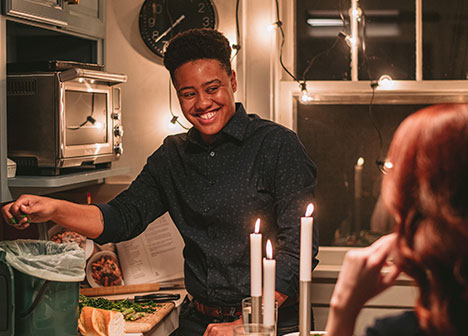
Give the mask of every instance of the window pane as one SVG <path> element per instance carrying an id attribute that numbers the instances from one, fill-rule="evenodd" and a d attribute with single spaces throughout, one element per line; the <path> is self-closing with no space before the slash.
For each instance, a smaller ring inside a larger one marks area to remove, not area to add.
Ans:
<path id="1" fill-rule="evenodd" d="M 359 80 L 377 79 L 384 74 L 388 74 L 394 79 L 407 80 L 415 78 L 415 2 L 406 0 L 360 0 L 358 3 L 362 10 L 363 16 L 359 26 L 359 32 L 360 38 L 363 43 L 359 55 Z M 297 0 L 296 5 L 296 43 L 297 47 L 296 58 L 297 78 L 304 79 L 304 73 L 310 61 L 315 60 L 306 74 L 305 79 L 316 80 L 350 80 L 350 49 L 342 39 L 337 40 L 338 33 L 342 31 L 350 35 L 350 25 L 348 12 L 352 1 L 334 0 L 309 1 Z"/>
<path id="2" fill-rule="evenodd" d="M 350 6 L 340 8 L 340 1 L 321 0 L 315 1 L 296 0 L 296 43 L 297 47 L 296 58 L 296 76 L 300 79 L 323 80 L 350 80 L 350 56 L 349 47 L 341 40 L 337 40 L 338 33 L 344 29 L 344 22 L 340 16 L 340 12 L 347 23 L 348 19 L 346 12 Z M 310 61 L 315 59 L 304 78 L 304 73 Z"/>
<path id="3" fill-rule="evenodd" d="M 362 9 L 363 15 L 360 26 L 360 36 L 362 44 L 360 51 L 359 64 L 359 80 L 374 80 L 385 74 L 390 76 L 396 80 L 414 80 L 416 59 L 415 54 L 415 1 L 403 0 L 396 1 L 380 0 L 360 0 L 359 3 Z"/>
<path id="4" fill-rule="evenodd" d="M 308 105 L 297 104 L 297 133 L 305 147 L 307 152 L 318 168 L 318 183 L 315 191 L 316 217 L 320 230 L 320 245 L 367 245 L 380 234 L 391 232 L 394 226 L 387 215 L 377 219 L 374 210 L 379 197 L 382 174 L 377 167 L 376 160 L 385 160 L 387 150 L 395 130 L 404 118 L 425 105 L 421 104 L 403 104 L 393 103 L 391 98 L 387 104 L 373 104 L 371 109 L 367 104 L 333 103 L 322 102 Z M 364 158 L 358 192 L 356 186 L 356 166 L 359 158 Z M 349 102 L 358 100 L 356 96 L 348 96 L 344 94 L 339 97 Z M 378 128 L 382 138 L 382 148 L 380 148 L 379 138 L 374 125 Z"/>
<path id="5" fill-rule="evenodd" d="M 468 2 L 465 0 L 448 0 L 444 1 L 434 0 L 423 0 L 423 78 L 427 80 L 443 80 L 468 79 Z"/>

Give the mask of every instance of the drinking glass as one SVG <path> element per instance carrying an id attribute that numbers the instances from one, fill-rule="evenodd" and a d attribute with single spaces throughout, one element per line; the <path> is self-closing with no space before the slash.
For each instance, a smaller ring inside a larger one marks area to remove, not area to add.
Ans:
<path id="1" fill-rule="evenodd" d="M 252 314 L 251 297 L 247 297 L 242 300 L 242 319 L 244 324 L 249 324 L 253 323 L 252 318 Z M 275 323 L 276 325 L 278 310 L 278 304 L 279 303 L 275 302 Z M 260 318 L 260 322 L 263 322 L 263 303 L 262 305 L 262 309 Z"/>
<path id="2" fill-rule="evenodd" d="M 252 320 L 252 312 L 251 297 L 247 297 L 242 300 L 242 320 L 244 325 L 249 324 L 255 324 Z M 276 335 L 276 328 L 278 313 L 278 304 L 279 303 L 275 302 L 275 314 L 274 312 L 275 318 L 275 323 L 274 327 L 275 333 Z M 262 305 L 260 317 L 260 321 L 258 322 L 262 323 L 263 321 L 263 303 Z"/>
<path id="3" fill-rule="evenodd" d="M 266 326 L 262 324 L 253 324 L 249 323 L 251 324 L 245 324 L 236 326 L 234 329 L 234 336 L 248 336 L 246 335 L 255 336 L 274 336 L 275 334 L 275 328 L 272 326 Z"/>

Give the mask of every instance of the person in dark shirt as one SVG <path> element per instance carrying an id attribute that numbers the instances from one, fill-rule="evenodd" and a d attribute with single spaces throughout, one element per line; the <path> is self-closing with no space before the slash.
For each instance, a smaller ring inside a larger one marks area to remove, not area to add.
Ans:
<path id="1" fill-rule="evenodd" d="M 347 253 L 330 303 L 330 311 L 326 329 L 329 336 L 342 336 L 353 335 L 356 319 L 364 304 L 370 299 L 392 285 L 399 273 L 403 272 L 413 278 L 420 293 L 413 311 L 408 311 L 399 315 L 378 319 L 375 324 L 367 329 L 366 335 L 371 336 L 457 336 L 468 335 L 468 154 L 468 104 L 441 104 L 422 109 L 405 119 L 397 130 L 389 150 L 388 161 L 392 166 L 384 177 L 382 185 L 382 200 L 396 222 L 396 232 L 381 238 L 369 247 Z M 387 263 L 388 258 L 393 259 L 393 263 Z M 384 273 L 381 268 L 388 266 Z"/>
<path id="2" fill-rule="evenodd" d="M 308 157 L 296 134 L 289 129 L 245 111 L 243 105 L 235 102 L 234 95 L 237 88 L 236 74 L 230 67 L 231 48 L 227 39 L 220 32 L 209 29 L 196 29 L 181 33 L 170 41 L 164 57 L 164 64 L 170 73 L 184 116 L 194 126 L 186 133 L 168 136 L 160 146 L 148 159 L 142 171 L 128 188 L 108 203 L 95 206 L 78 205 L 62 201 L 23 195 L 15 202 L 4 207 L 3 212 L 6 219 L 19 216 L 21 210 L 34 222 L 50 220 L 94 239 L 100 243 L 124 241 L 136 237 L 155 219 L 168 211 L 184 240 L 184 271 L 186 288 L 192 299 L 184 304 L 180 316 L 179 335 L 230 335 L 233 325 L 241 323 L 241 300 L 250 295 L 250 244 L 249 235 L 253 232 L 256 219 L 260 217 L 263 240 L 271 239 L 277 264 L 276 281 L 276 298 L 279 304 L 278 335 L 298 330 L 299 245 L 300 217 L 304 215 L 308 204 L 313 201 L 313 192 L 316 182 L 316 167 Z M 317 265 L 318 229 L 314 226 L 313 265 Z M 28 225 L 23 219 L 19 227 Z"/>

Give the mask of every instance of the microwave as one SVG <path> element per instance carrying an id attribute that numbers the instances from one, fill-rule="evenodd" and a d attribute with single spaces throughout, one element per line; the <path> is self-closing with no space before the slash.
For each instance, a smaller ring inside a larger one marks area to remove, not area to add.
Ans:
<path id="1" fill-rule="evenodd" d="M 120 74 L 114 74 L 96 70 L 73 68 L 65 71 L 60 71 L 12 74 L 7 75 L 7 133 L 8 155 L 17 165 L 17 174 L 31 175 L 58 175 L 74 168 L 93 168 L 110 167 L 112 161 L 116 160 L 122 155 L 123 149 L 122 145 L 123 127 L 121 121 L 121 92 L 117 85 L 126 82 L 127 76 Z"/>

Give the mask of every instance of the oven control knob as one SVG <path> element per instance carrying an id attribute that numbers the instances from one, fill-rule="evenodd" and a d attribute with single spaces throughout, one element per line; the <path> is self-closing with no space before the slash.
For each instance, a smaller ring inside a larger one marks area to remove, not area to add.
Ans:
<path id="1" fill-rule="evenodd" d="M 113 112 L 112 114 L 111 112 L 111 118 L 115 120 L 120 120 L 121 118 L 121 117 L 120 113 Z"/>
<path id="2" fill-rule="evenodd" d="M 120 143 L 114 147 L 114 152 L 117 157 L 121 156 L 123 153 L 123 147 L 122 143 Z"/>
<path id="3" fill-rule="evenodd" d="M 120 124 L 120 126 L 115 126 L 114 129 L 114 134 L 116 137 L 123 136 L 124 132 L 123 128 Z"/>

